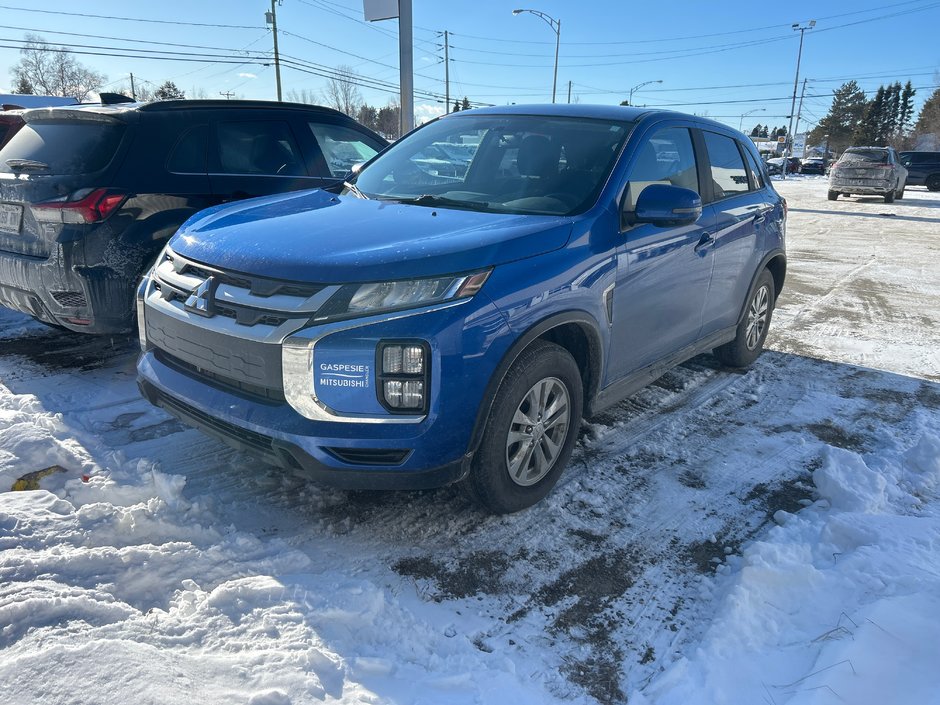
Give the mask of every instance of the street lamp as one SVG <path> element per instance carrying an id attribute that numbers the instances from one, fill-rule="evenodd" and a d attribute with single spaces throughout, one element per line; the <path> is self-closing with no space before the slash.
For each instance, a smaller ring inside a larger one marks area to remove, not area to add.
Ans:
<path id="1" fill-rule="evenodd" d="M 810 20 L 805 26 L 798 23 L 792 24 L 792 30 L 800 32 L 800 40 L 793 93 L 791 103 L 790 119 L 784 152 L 785 157 L 791 156 L 792 144 L 793 119 L 795 115 L 796 99 L 798 83 L 804 34 L 806 30 L 812 29 L 816 25 L 816 20 Z M 783 171 L 783 178 L 786 178 L 786 168 Z"/>
<path id="2" fill-rule="evenodd" d="M 628 105 L 632 106 L 633 104 L 632 97 L 633 93 L 644 86 L 655 83 L 662 83 L 662 80 L 651 80 L 639 84 L 630 89 L 629 94 L 628 101 Z"/>
<path id="3" fill-rule="evenodd" d="M 743 125 L 743 119 L 747 116 L 753 114 L 757 112 L 766 111 L 766 108 L 757 108 L 759 109 L 754 109 L 746 112 L 741 115 L 739 123 L 739 133 L 742 129 Z"/>
<path id="4" fill-rule="evenodd" d="M 555 19 L 549 15 L 538 10 L 528 9 L 516 9 L 512 11 L 512 15 L 518 15 L 522 13 L 528 13 L 533 14 L 539 17 L 548 24 L 556 34 L 556 45 L 554 71 L 552 99 L 552 103 L 555 103 L 556 95 L 559 51 L 560 41 L 560 31 L 561 21 Z"/>

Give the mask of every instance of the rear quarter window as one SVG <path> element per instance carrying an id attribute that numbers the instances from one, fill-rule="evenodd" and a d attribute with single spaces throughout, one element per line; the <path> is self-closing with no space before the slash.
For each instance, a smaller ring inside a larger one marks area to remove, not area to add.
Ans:
<path id="1" fill-rule="evenodd" d="M 187 174 L 206 174 L 207 167 L 208 125 L 200 125 L 191 128 L 183 134 L 177 142 L 167 162 L 167 170 L 174 173 Z"/>
<path id="2" fill-rule="evenodd" d="M 13 171 L 5 162 L 10 159 L 29 159 L 47 164 L 49 169 L 40 173 L 64 175 L 94 173 L 106 167 L 114 157 L 125 130 L 125 125 L 84 121 L 43 122 L 25 124 L 0 151 L 0 170 L 9 174 Z"/>

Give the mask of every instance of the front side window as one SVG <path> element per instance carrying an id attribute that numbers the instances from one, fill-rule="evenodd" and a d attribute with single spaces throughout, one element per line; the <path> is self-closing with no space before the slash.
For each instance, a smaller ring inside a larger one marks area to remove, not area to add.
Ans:
<path id="1" fill-rule="evenodd" d="M 492 212 L 567 215 L 583 211 L 595 202 L 608 177 L 633 123 L 599 119 L 526 115 L 479 115 L 467 114 L 442 119 L 420 129 L 398 142 L 357 175 L 355 186 L 367 197 L 426 205 Z"/>
<path id="2" fill-rule="evenodd" d="M 657 132 L 640 147 L 637 160 L 632 167 L 625 196 L 624 211 L 634 211 L 639 194 L 647 187 L 653 184 L 662 184 L 678 186 L 699 192 L 699 185 L 694 151 L 690 131 L 685 128 L 667 128 Z"/>
<path id="3" fill-rule="evenodd" d="M 309 126 L 322 152 L 331 176 L 336 177 L 342 177 L 351 171 L 354 165 L 369 161 L 384 145 L 356 130 L 342 126 L 310 122 Z"/>
<path id="4" fill-rule="evenodd" d="M 239 122 L 220 123 L 218 127 L 219 156 L 222 172 L 229 174 L 258 175 L 307 176 L 305 166 L 289 126 L 286 122 L 274 121 Z"/>
<path id="5" fill-rule="evenodd" d="M 749 188 L 748 176 L 736 141 L 729 137 L 704 130 L 703 134 L 709 158 L 714 196 L 715 200 L 747 192 Z"/>

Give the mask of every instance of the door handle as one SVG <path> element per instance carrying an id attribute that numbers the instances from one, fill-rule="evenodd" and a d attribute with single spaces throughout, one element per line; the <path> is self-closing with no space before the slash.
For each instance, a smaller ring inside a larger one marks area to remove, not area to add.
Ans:
<path id="1" fill-rule="evenodd" d="M 715 243 L 715 239 L 713 237 L 711 233 L 706 232 L 702 234 L 702 235 L 699 241 L 694 248 L 694 250 L 696 253 L 700 252 L 704 250 Z"/>
<path id="2" fill-rule="evenodd" d="M 753 222 L 755 226 L 757 226 L 762 224 L 767 221 L 766 220 L 766 215 L 762 214 L 756 216 Z"/>

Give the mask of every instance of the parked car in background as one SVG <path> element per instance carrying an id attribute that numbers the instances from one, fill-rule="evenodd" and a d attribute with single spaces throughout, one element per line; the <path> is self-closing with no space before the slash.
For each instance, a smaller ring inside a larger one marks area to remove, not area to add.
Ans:
<path id="1" fill-rule="evenodd" d="M 940 152 L 934 151 L 906 151 L 899 154 L 901 165 L 908 169 L 907 185 L 919 185 L 926 186 L 929 191 L 940 191 Z"/>
<path id="2" fill-rule="evenodd" d="M 828 200 L 837 200 L 839 195 L 875 195 L 882 196 L 887 204 L 903 197 L 908 171 L 900 162 L 897 152 L 891 147 L 849 147 L 830 171 L 828 193 Z"/>
<path id="3" fill-rule="evenodd" d="M 815 174 L 824 175 L 826 168 L 826 163 L 824 159 L 820 158 L 809 158 L 802 161 L 800 168 L 800 173 L 805 174 Z"/>
<path id="4" fill-rule="evenodd" d="M 793 157 L 777 157 L 766 160 L 768 165 L 772 165 L 774 169 L 774 173 L 781 174 L 785 164 L 787 169 L 787 174 L 798 173 L 800 169 L 801 161 L 799 158 Z"/>
<path id="5" fill-rule="evenodd" d="M 487 108 L 453 113 L 411 132 L 366 165 L 338 197 L 319 191 L 281 195 L 206 210 L 187 221 L 172 238 L 139 288 L 140 387 L 147 399 L 197 428 L 268 461 L 338 486 L 364 489 L 432 487 L 460 481 L 480 504 L 494 512 L 514 512 L 536 503 L 552 489 L 573 452 L 582 415 L 595 415 L 696 354 L 713 349 L 724 364 L 744 368 L 759 356 L 785 276 L 785 202 L 773 188 L 750 139 L 720 123 L 679 113 L 617 106 L 545 105 Z"/>
<path id="6" fill-rule="evenodd" d="M 4 108 L 0 113 L 0 150 L 8 142 L 25 123 L 22 116 L 22 111 L 15 109 L 8 109 Z"/>
<path id="7" fill-rule="evenodd" d="M 19 310 L 47 323 L 89 333 L 111 333 L 131 330 L 134 320 L 134 290 L 139 279 L 180 224 L 201 209 L 221 203 L 295 190 L 339 186 L 354 163 L 365 161 L 388 144 L 385 140 L 338 111 L 307 105 L 253 101 L 174 100 L 141 104 L 129 102 L 23 110 L 24 127 L 0 150 L 0 305 Z"/>

